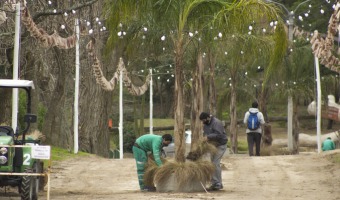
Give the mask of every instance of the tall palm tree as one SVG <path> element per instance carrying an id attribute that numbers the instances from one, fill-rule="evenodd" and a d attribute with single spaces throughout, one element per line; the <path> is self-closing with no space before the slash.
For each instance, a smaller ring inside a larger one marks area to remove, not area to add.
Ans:
<path id="1" fill-rule="evenodd" d="M 287 56 L 282 64 L 286 67 L 279 68 L 281 69 L 272 78 L 276 80 L 276 82 L 271 81 L 275 89 L 272 89 L 273 98 L 279 98 L 291 96 L 293 101 L 293 134 L 293 138 L 292 153 L 296 154 L 299 153 L 299 135 L 298 104 L 299 100 L 308 100 L 313 98 L 315 86 L 314 67 L 313 63 L 314 61 L 311 51 L 310 45 L 305 43 L 307 42 L 303 39 L 297 39 L 294 45 L 293 51 Z"/>
<path id="2" fill-rule="evenodd" d="M 183 82 L 184 78 L 183 69 L 184 68 L 183 63 L 185 49 L 189 42 L 188 33 L 189 29 L 195 27 L 199 27 L 213 19 L 213 14 L 224 8 L 226 1 L 220 0 L 175 0 L 171 1 L 157 0 L 141 0 L 137 2 L 133 1 L 119 0 L 114 1 L 107 1 L 106 6 L 108 17 L 109 29 L 112 31 L 109 39 L 109 44 L 115 42 L 117 38 L 117 28 L 119 23 L 130 23 L 137 20 L 141 24 L 149 22 L 153 22 L 152 27 L 162 27 L 162 33 L 156 37 L 170 38 L 172 42 L 171 48 L 174 52 L 175 74 L 174 110 L 175 126 L 174 130 L 176 151 L 175 159 L 181 162 L 185 161 L 185 157 L 184 132 L 185 128 L 184 123 L 184 113 Z"/>
<path id="3" fill-rule="evenodd" d="M 240 1 L 236 1 L 224 12 L 220 14 L 224 17 L 219 17 L 220 28 L 222 28 L 226 36 L 222 41 L 220 49 L 225 49 L 219 51 L 221 54 L 218 61 L 226 63 L 230 78 L 230 127 L 232 150 L 237 154 L 237 112 L 236 108 L 237 102 L 237 88 L 239 83 L 246 80 L 239 77 L 239 74 L 242 69 L 246 69 L 253 65 L 256 62 L 268 59 L 269 65 L 265 71 L 268 77 L 282 59 L 286 50 L 286 35 L 283 28 L 283 23 L 278 14 L 278 10 L 275 6 L 256 0 L 242 0 Z M 269 31 L 264 33 L 263 30 L 267 30 Z M 274 25 L 270 28 L 271 23 Z"/>

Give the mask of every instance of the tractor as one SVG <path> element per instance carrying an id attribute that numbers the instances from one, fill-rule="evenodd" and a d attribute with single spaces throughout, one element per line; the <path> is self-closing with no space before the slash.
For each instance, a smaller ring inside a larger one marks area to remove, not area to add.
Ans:
<path id="1" fill-rule="evenodd" d="M 14 129 L 10 126 L 0 126 L 0 187 L 17 187 L 22 200 L 38 200 L 38 192 L 42 189 L 42 185 L 44 177 L 38 174 L 43 174 L 43 161 L 32 157 L 32 148 L 40 144 L 40 140 L 35 140 L 25 135 L 29 132 L 30 124 L 37 121 L 37 116 L 31 113 L 31 90 L 34 89 L 34 85 L 32 81 L 24 80 L 16 80 L 0 79 L 0 91 L 4 92 L 4 89 L 11 89 L 16 88 L 25 90 L 27 96 L 26 101 L 26 113 L 23 120 L 25 124 L 23 130 L 19 128 Z"/>

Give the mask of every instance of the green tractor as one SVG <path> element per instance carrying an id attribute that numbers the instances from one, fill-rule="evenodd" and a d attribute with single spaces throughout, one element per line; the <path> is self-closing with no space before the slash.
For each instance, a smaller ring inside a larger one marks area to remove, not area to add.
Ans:
<path id="1" fill-rule="evenodd" d="M 17 187 L 22 200 L 38 200 L 38 191 L 43 189 L 42 185 L 44 177 L 39 175 L 43 173 L 43 163 L 40 159 L 36 159 L 32 152 L 34 147 L 40 145 L 40 140 L 35 140 L 28 137 L 26 139 L 26 134 L 30 128 L 30 124 L 37 121 L 36 115 L 31 114 L 31 90 L 34 89 L 34 85 L 32 81 L 22 80 L 10 80 L 0 79 L 0 88 L 6 88 L 11 89 L 15 88 L 24 89 L 27 95 L 27 110 L 24 118 L 25 126 L 23 130 L 16 129 L 14 133 L 13 127 L 7 126 L 0 126 L 0 187 Z"/>

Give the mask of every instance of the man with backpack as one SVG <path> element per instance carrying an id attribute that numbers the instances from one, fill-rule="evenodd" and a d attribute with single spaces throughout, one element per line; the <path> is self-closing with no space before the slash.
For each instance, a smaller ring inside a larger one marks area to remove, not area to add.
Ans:
<path id="1" fill-rule="evenodd" d="M 258 110 L 258 104 L 256 101 L 252 103 L 252 107 L 245 113 L 244 122 L 247 126 L 246 132 L 247 134 L 247 140 L 248 144 L 249 156 L 254 156 L 253 151 L 253 147 L 255 142 L 256 150 L 256 156 L 260 156 L 260 149 L 262 133 L 261 125 L 265 124 L 264 118 L 262 113 Z"/>

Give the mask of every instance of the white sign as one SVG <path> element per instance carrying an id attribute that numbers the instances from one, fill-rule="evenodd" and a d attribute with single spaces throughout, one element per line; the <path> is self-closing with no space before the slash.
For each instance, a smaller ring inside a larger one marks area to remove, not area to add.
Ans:
<path id="1" fill-rule="evenodd" d="M 32 149 L 31 153 L 32 157 L 32 158 L 39 159 L 43 159 L 47 160 L 50 159 L 50 150 L 51 150 L 50 146 L 33 146 Z"/>

